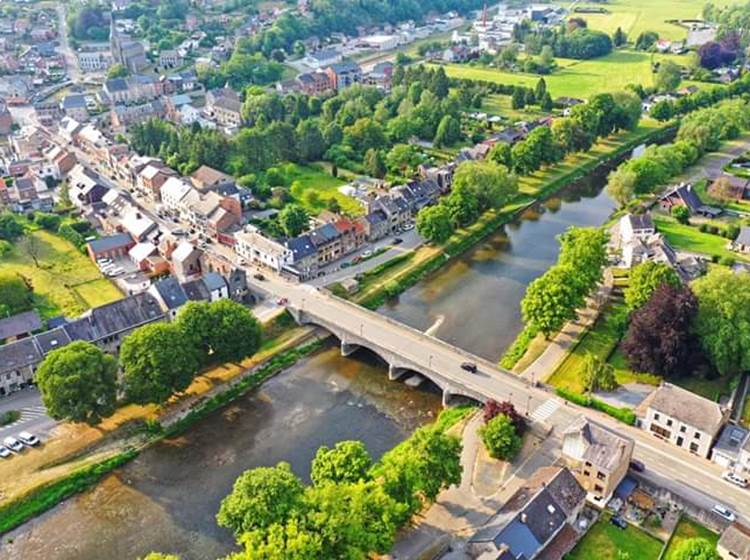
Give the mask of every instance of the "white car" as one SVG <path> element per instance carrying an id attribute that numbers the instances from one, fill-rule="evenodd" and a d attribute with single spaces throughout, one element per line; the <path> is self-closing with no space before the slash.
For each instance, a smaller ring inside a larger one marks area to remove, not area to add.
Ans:
<path id="1" fill-rule="evenodd" d="M 97 262 L 99 265 L 105 265 L 110 264 L 113 262 L 111 258 L 99 258 L 98 257 Z"/>
<path id="2" fill-rule="evenodd" d="M 721 475 L 725 480 L 742 488 L 746 488 L 748 485 L 748 481 L 746 478 L 742 477 L 731 471 L 726 471 Z"/>
<path id="3" fill-rule="evenodd" d="M 8 436 L 3 441 L 3 445 L 9 449 L 15 452 L 20 453 L 24 448 L 23 444 L 17 439 L 11 436 Z"/>
<path id="4" fill-rule="evenodd" d="M 721 504 L 717 504 L 713 507 L 712 511 L 723 518 L 730 522 L 734 522 L 736 519 L 736 515 L 730 510 L 725 506 Z"/>
<path id="5" fill-rule="evenodd" d="M 35 435 L 27 431 L 23 431 L 18 434 L 17 437 L 22 443 L 28 446 L 35 446 L 40 444 L 39 438 Z"/>
<path id="6" fill-rule="evenodd" d="M 4 446 L 0 446 L 0 458 L 7 458 L 11 456 L 12 455 L 9 449 Z"/>
<path id="7" fill-rule="evenodd" d="M 405 231 L 409 231 L 413 229 L 415 227 L 413 223 L 409 223 L 405 225 L 404 224 L 403 229 Z"/>

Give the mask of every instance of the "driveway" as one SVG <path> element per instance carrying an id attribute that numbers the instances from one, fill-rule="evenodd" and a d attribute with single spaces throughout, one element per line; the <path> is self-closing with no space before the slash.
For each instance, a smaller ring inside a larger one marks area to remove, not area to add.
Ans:
<path id="1" fill-rule="evenodd" d="M 57 424 L 55 420 L 49 417 L 43 404 L 38 389 L 31 387 L 11 394 L 0 399 L 0 414 L 14 410 L 20 411 L 21 418 L 12 424 L 0 427 L 0 440 L 10 435 L 14 435 L 21 431 L 29 431 L 41 436 L 48 434 Z"/>

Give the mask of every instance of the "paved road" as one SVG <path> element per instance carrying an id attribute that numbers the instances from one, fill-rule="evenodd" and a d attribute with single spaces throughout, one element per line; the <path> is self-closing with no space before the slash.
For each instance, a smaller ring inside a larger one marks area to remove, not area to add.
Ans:
<path id="1" fill-rule="evenodd" d="M 60 45 L 60 51 L 64 58 L 67 72 L 69 79 L 75 83 L 80 82 L 81 74 L 78 66 L 78 62 L 74 52 L 69 43 L 68 32 L 66 20 L 66 12 L 67 8 L 65 3 L 62 2 L 57 5 Z"/>
<path id="2" fill-rule="evenodd" d="M 27 388 L 0 399 L 0 413 L 13 410 L 21 411 L 21 418 L 14 423 L 7 426 L 0 427 L 0 441 L 7 436 L 16 434 L 21 431 L 30 431 L 41 437 L 46 436 L 58 423 L 47 415 L 39 393 L 36 388 Z"/>

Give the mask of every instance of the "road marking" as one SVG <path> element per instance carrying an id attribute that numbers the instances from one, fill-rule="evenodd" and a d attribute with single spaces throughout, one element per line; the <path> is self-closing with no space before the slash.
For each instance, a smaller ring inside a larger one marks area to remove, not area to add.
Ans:
<path id="1" fill-rule="evenodd" d="M 543 422 L 553 414 L 560 406 L 560 402 L 555 399 L 549 399 L 535 409 L 531 416 L 532 419 L 538 422 Z"/>
<path id="2" fill-rule="evenodd" d="M 45 417 L 47 416 L 46 409 L 43 405 L 33 405 L 35 406 L 24 407 L 19 410 L 20 416 L 18 420 L 4 426 L 0 426 L 0 429 L 8 429 L 20 424 L 23 424 L 33 419 Z"/>

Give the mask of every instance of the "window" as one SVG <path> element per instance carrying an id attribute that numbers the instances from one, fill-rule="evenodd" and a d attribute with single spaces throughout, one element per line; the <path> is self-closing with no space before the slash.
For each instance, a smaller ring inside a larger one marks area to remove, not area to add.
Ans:
<path id="1" fill-rule="evenodd" d="M 694 442 L 693 441 L 690 445 L 690 451 L 693 453 L 697 453 L 699 448 L 698 444 Z"/>
<path id="2" fill-rule="evenodd" d="M 660 418 L 660 414 L 658 413 L 654 413 L 654 420 L 659 420 Z"/>
<path id="3" fill-rule="evenodd" d="M 597 475 L 597 479 L 603 481 L 606 479 L 606 475 L 604 473 L 600 472 L 598 472 Z"/>
<path id="4" fill-rule="evenodd" d="M 600 493 L 600 495 L 603 491 L 604 490 L 602 486 L 598 485 L 595 485 L 594 489 L 596 493 Z"/>
<path id="5" fill-rule="evenodd" d="M 590 467 L 593 465 L 588 461 L 586 461 L 585 464 L 586 467 Z"/>
<path id="6" fill-rule="evenodd" d="M 585 470 L 584 470 L 583 474 L 587 477 L 589 477 L 591 473 L 589 472 L 591 471 Z"/>
<path id="7" fill-rule="evenodd" d="M 695 432 L 694 434 L 694 438 L 696 439 L 700 439 L 700 435 L 701 436 L 700 432 Z"/>
<path id="8" fill-rule="evenodd" d="M 680 428 L 680 432 L 682 433 L 686 433 L 687 427 L 684 425 L 683 424 Z"/>
<path id="9" fill-rule="evenodd" d="M 657 425 L 652 424 L 650 427 L 651 431 L 656 435 L 663 438 L 667 438 L 667 439 L 671 437 L 671 432 Z"/>
<path id="10" fill-rule="evenodd" d="M 673 421 L 671 419 L 667 419 L 666 424 L 671 427 L 673 425 Z"/>

